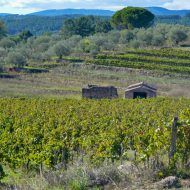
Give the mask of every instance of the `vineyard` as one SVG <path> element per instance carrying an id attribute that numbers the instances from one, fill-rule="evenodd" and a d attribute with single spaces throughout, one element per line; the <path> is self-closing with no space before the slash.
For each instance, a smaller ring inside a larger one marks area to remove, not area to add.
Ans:
<path id="1" fill-rule="evenodd" d="M 98 54 L 94 60 L 91 60 L 88 62 L 93 63 L 99 65 L 112 66 L 125 67 L 138 69 L 153 70 L 171 72 L 179 73 L 184 74 L 190 74 L 190 60 L 189 62 L 190 55 L 190 51 L 185 50 L 173 49 L 166 49 L 162 48 L 164 49 L 148 49 L 144 50 L 140 49 L 138 50 L 128 49 L 124 52 L 126 53 L 118 54 Z"/>
<path id="2" fill-rule="evenodd" d="M 61 163 L 66 167 L 76 159 L 82 156 L 92 164 L 98 165 L 107 160 L 113 162 L 121 159 L 125 160 L 129 159 L 128 151 L 135 151 L 135 162 L 139 163 L 156 159 L 157 161 L 168 154 L 171 142 L 171 129 L 174 116 L 178 116 L 177 152 L 175 157 L 175 161 L 184 167 L 188 161 L 190 156 L 190 99 L 158 98 L 143 100 L 138 99 L 134 100 L 102 100 L 98 101 L 82 100 L 27 99 L 0 99 L 0 156 L 1 162 L 13 168 L 17 168 L 38 169 L 42 166 L 47 169 L 54 168 Z"/>

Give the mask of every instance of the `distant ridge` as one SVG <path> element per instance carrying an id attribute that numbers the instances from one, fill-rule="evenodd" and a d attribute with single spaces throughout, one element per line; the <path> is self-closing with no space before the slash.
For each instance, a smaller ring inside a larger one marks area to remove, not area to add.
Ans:
<path id="1" fill-rule="evenodd" d="M 42 11 L 29 14 L 29 15 L 44 16 L 53 16 L 70 15 L 86 15 L 103 16 L 112 16 L 114 13 L 114 11 L 107 10 L 91 9 L 61 9 L 59 10 L 53 9 L 51 10 L 46 10 Z"/>
<path id="2" fill-rule="evenodd" d="M 51 10 L 46 10 L 38 12 L 32 13 L 29 15 L 44 16 L 53 16 L 70 15 L 86 15 L 103 16 L 112 16 L 114 13 L 114 11 L 107 10 L 91 9 L 61 9 L 59 10 L 53 9 Z M 163 16 L 170 15 L 174 15 L 185 16 L 188 12 L 189 14 L 190 10 L 170 10 L 165 8 L 159 7 L 146 7 L 146 9 L 147 9 L 153 13 L 153 14 L 158 15 L 165 15 Z"/>
<path id="3" fill-rule="evenodd" d="M 151 12 L 156 15 L 161 15 L 165 16 L 174 15 L 184 16 L 188 13 L 190 13 L 190 10 L 170 10 L 165 8 L 159 7 L 147 7 L 147 9 Z"/>
<path id="4" fill-rule="evenodd" d="M 50 10 L 46 10 L 37 12 L 35 12 L 27 15 L 32 16 L 50 16 L 48 17 L 55 16 L 72 15 L 85 15 L 102 16 L 111 16 L 115 13 L 114 11 L 97 9 L 54 9 Z M 165 16 L 174 15 L 184 16 L 188 13 L 190 13 L 190 10 L 170 10 L 165 8 L 159 7 L 146 7 L 146 9 L 147 9 L 153 13 L 153 14 L 157 15 L 161 15 Z M 14 14 L 3 13 L 0 13 L 0 16 L 10 16 Z"/>
<path id="5" fill-rule="evenodd" d="M 8 16 L 13 14 L 5 13 L 0 13 L 0 16 Z"/>

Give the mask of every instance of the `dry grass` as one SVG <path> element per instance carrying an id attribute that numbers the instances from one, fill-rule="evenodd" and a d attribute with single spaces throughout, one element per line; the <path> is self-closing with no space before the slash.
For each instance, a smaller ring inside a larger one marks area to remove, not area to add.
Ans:
<path id="1" fill-rule="evenodd" d="M 67 170 L 61 165 L 56 166 L 57 170 L 44 170 L 42 176 L 33 171 L 15 170 L 14 171 L 6 167 L 5 172 L 9 174 L 6 178 L 3 179 L 4 184 L 9 184 L 4 186 L 0 184 L 0 189 L 5 190 L 150 190 L 157 190 L 162 189 L 155 184 L 161 180 L 159 175 L 160 171 L 161 171 L 159 167 L 155 169 L 149 168 L 142 163 L 138 164 L 132 161 L 123 161 L 122 166 L 120 161 L 114 163 L 108 160 L 103 163 L 99 167 L 93 166 L 86 161 L 82 161 L 81 159 L 76 159 L 72 164 L 68 165 Z M 180 179 L 180 186 L 179 190 L 190 189 L 190 181 L 187 177 L 187 179 Z"/>
<path id="2" fill-rule="evenodd" d="M 125 89 L 128 85 L 136 82 L 143 81 L 156 85 L 158 88 L 158 94 L 166 96 L 183 96 L 190 97 L 190 83 L 189 76 L 181 76 L 181 75 L 157 73 L 150 71 L 144 71 L 122 68 L 90 65 L 73 63 L 65 65 L 61 65 L 58 67 L 52 68 L 49 73 L 29 74 L 19 74 L 16 78 L 10 79 L 0 79 L 0 97 L 21 97 L 25 96 L 30 97 L 36 96 L 37 97 L 44 97 L 75 98 L 81 98 L 81 89 L 88 84 L 109 85 L 113 85 L 117 87 L 119 92 L 119 96 L 123 98 Z"/>

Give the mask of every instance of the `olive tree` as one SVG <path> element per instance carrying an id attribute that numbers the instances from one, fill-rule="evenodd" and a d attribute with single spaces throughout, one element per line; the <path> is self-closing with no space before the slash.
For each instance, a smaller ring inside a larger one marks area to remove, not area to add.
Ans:
<path id="1" fill-rule="evenodd" d="M 130 41 L 129 46 L 129 47 L 134 48 L 139 48 L 144 46 L 143 42 L 139 40 L 133 39 L 135 40 Z"/>
<path id="2" fill-rule="evenodd" d="M 27 61 L 26 58 L 21 54 L 23 53 L 17 52 L 11 52 L 7 55 L 6 60 L 5 62 L 9 64 L 12 64 L 18 67 L 22 67 L 26 65 Z"/>
<path id="3" fill-rule="evenodd" d="M 7 53 L 6 49 L 5 49 L 1 47 L 0 48 L 0 57 L 2 58 L 6 57 Z"/>
<path id="4" fill-rule="evenodd" d="M 132 31 L 128 30 L 122 30 L 121 32 L 120 39 L 120 43 L 123 44 L 129 43 L 132 39 L 133 40 L 135 36 L 134 35 Z"/>
<path id="5" fill-rule="evenodd" d="M 153 36 L 153 32 L 148 30 L 143 29 L 139 29 L 139 30 L 136 35 L 137 40 L 141 41 L 148 46 L 150 46 L 152 42 Z"/>
<path id="6" fill-rule="evenodd" d="M 163 36 L 163 35 L 155 33 L 153 36 L 151 44 L 154 46 L 155 46 L 159 47 L 164 45 L 165 41 L 164 37 Z"/>
<path id="7" fill-rule="evenodd" d="M 0 39 L 1 39 L 6 36 L 7 30 L 6 32 L 6 28 L 3 22 L 3 21 L 0 20 Z"/>
<path id="8" fill-rule="evenodd" d="M 175 28 L 171 30 L 169 34 L 169 38 L 172 42 L 172 43 L 177 45 L 181 42 L 185 41 L 188 37 L 188 36 L 185 31 L 182 30 L 177 28 Z"/>
<path id="9" fill-rule="evenodd" d="M 107 39 L 108 34 L 102 33 L 98 33 L 96 34 L 92 36 L 91 36 L 87 38 L 91 40 L 89 41 L 92 41 L 95 45 L 96 43 L 96 46 L 100 47 L 100 50 L 104 45 L 104 44 L 108 42 L 108 37 Z"/>
<path id="10" fill-rule="evenodd" d="M 70 53 L 70 49 L 67 47 L 66 46 L 63 42 L 61 42 L 57 43 L 54 47 L 54 50 L 55 54 L 60 58 L 58 59 L 62 59 L 63 56 L 68 56 Z"/>
<path id="11" fill-rule="evenodd" d="M 26 31 L 21 32 L 19 35 L 20 40 L 26 41 L 34 35 L 28 30 L 24 30 Z"/>
<path id="12" fill-rule="evenodd" d="M 0 47 L 2 47 L 6 49 L 10 48 L 15 46 L 15 42 L 8 38 L 3 38 L 0 42 Z"/>
<path id="13" fill-rule="evenodd" d="M 71 51 L 69 52 L 74 52 L 75 50 L 75 49 L 82 39 L 82 37 L 78 35 L 73 35 L 73 36 L 67 39 L 68 40 L 64 40 L 64 42 L 63 42 L 65 47 Z"/>
<path id="14" fill-rule="evenodd" d="M 114 30 L 112 31 L 110 31 L 107 35 L 109 41 L 114 43 L 115 44 L 119 43 L 120 35 L 121 37 L 120 31 Z"/>

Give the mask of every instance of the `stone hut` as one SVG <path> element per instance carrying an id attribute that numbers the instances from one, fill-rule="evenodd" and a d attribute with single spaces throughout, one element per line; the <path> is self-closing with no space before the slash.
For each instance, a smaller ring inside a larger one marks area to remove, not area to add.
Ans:
<path id="1" fill-rule="evenodd" d="M 116 98 L 118 97 L 117 88 L 116 88 L 113 86 L 102 86 L 92 85 L 88 85 L 88 87 L 87 88 L 83 88 L 82 91 L 82 96 L 83 98 L 96 99 L 111 99 Z"/>
<path id="2" fill-rule="evenodd" d="M 144 98 L 152 98 L 157 96 L 157 88 L 151 86 L 143 82 L 142 82 L 128 86 L 125 92 L 125 98 L 129 99 Z"/>

